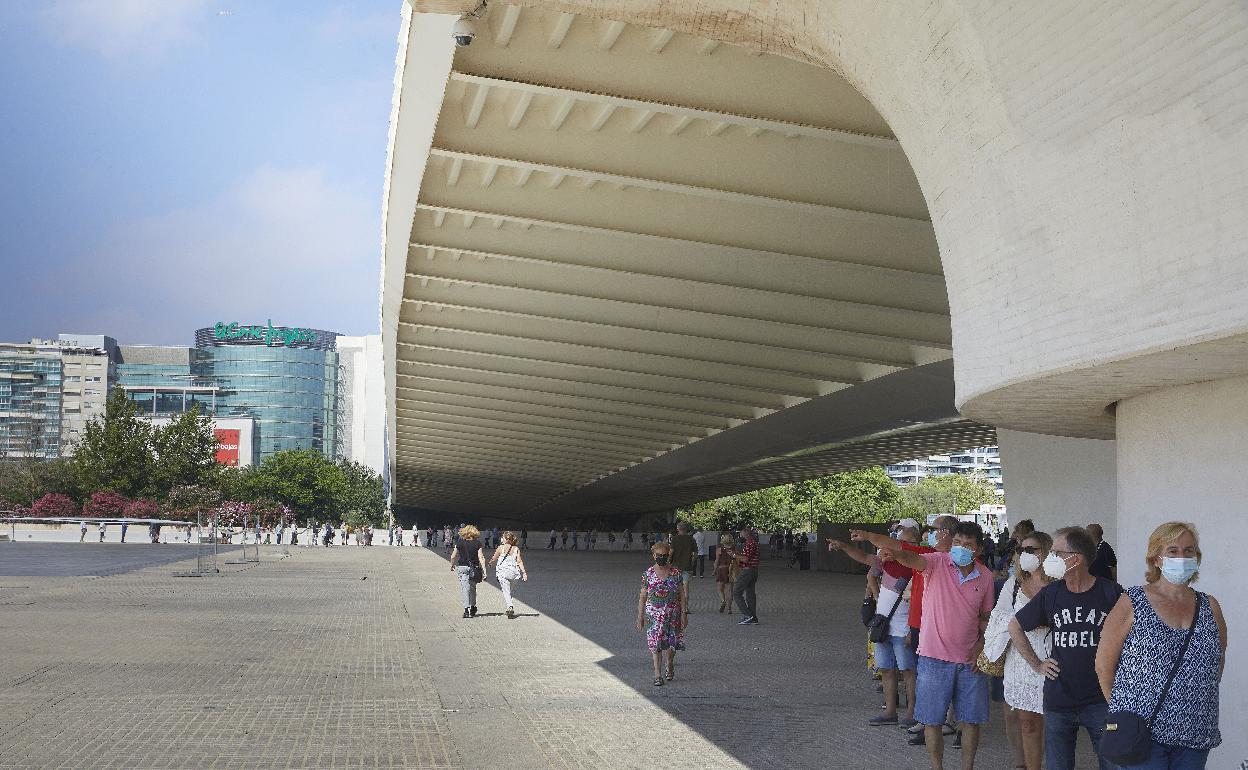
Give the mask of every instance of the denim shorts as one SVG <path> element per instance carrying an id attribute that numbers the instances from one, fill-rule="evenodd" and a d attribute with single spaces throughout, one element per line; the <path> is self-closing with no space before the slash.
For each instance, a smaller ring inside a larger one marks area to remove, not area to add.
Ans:
<path id="1" fill-rule="evenodd" d="M 916 657 L 903 636 L 890 636 L 886 641 L 875 644 L 875 654 L 876 668 L 882 670 L 914 670 L 916 666 Z"/>
<path id="2" fill-rule="evenodd" d="M 947 710 L 952 702 L 956 721 L 973 724 L 985 724 L 989 722 L 989 684 L 987 675 L 973 671 L 972 664 L 952 663 L 919 655 L 917 667 L 916 700 L 914 718 L 924 725 L 939 725 L 944 723 Z"/>

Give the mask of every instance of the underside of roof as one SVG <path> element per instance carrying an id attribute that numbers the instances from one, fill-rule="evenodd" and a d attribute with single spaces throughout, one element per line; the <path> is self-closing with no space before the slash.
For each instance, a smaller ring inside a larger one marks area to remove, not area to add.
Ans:
<path id="1" fill-rule="evenodd" d="M 400 68 L 400 80 L 436 78 L 443 97 L 426 147 L 406 146 L 401 128 L 392 141 L 388 216 L 412 222 L 406 244 L 387 243 L 388 261 L 407 248 L 404 272 L 387 283 L 392 430 L 397 505 L 476 514 L 520 514 L 535 519 L 651 511 L 733 492 L 992 441 L 992 429 L 962 420 L 953 407 L 950 325 L 939 255 L 922 194 L 899 144 L 875 110 L 844 80 L 827 70 L 665 30 L 492 4 L 473 45 L 455 50 L 449 73 Z M 410 210 L 396 211 L 394 189 L 418 184 Z M 414 173 L 399 167 L 416 152 L 426 160 Z M 434 18 L 415 15 L 412 34 Z"/>

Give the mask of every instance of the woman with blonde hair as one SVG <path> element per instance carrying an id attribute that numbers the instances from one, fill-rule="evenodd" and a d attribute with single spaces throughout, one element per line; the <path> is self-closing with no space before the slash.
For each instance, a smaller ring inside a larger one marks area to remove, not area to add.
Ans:
<path id="1" fill-rule="evenodd" d="M 1019 534 L 1018 548 L 1013 560 L 1014 575 L 1008 578 L 1002 588 L 985 633 L 984 658 L 991 662 L 1000 660 L 1004 653 L 1004 712 L 1007 737 L 1014 753 L 1014 767 L 1029 770 L 1040 770 L 1044 751 L 1043 689 L 1045 676 L 1034 671 L 1020 652 L 1010 645 L 1009 623 L 1019 608 L 1023 607 L 1051 581 L 1040 567 L 1052 548 L 1053 538 L 1046 533 L 1023 527 L 1024 521 L 1015 529 Z M 1051 631 L 1044 626 L 1025 633 L 1037 657 L 1045 661 L 1051 656 L 1052 642 Z"/>
<path id="2" fill-rule="evenodd" d="M 1121 596 L 1105 622 L 1096 659 L 1096 674 L 1109 706 L 1108 722 L 1125 735 L 1132 723 L 1148 736 L 1139 753 L 1122 746 L 1110 746 L 1111 758 L 1120 768 L 1165 768 L 1176 770 L 1205 767 L 1209 751 L 1221 743 L 1219 724 L 1219 690 L 1226 657 L 1227 627 L 1220 605 L 1213 596 L 1195 591 L 1191 586 L 1198 578 L 1202 558 L 1197 530 L 1191 523 L 1169 522 L 1159 526 L 1151 534 L 1145 559 L 1147 585 L 1131 587 Z M 1107 730 L 1102 749 L 1112 734 Z"/>
<path id="3" fill-rule="evenodd" d="M 720 537 L 719 546 L 716 550 L 716 556 L 714 566 L 714 574 L 716 582 L 716 587 L 721 599 L 720 613 L 727 612 L 732 605 L 732 588 L 736 577 L 732 574 L 734 563 L 730 551 L 734 544 L 732 537 L 726 534 Z"/>
<path id="4" fill-rule="evenodd" d="M 475 526 L 465 525 L 459 531 L 450 558 L 452 570 L 456 572 L 461 588 L 464 605 L 463 618 L 475 617 L 477 613 L 476 599 L 477 584 L 487 577 L 486 565 L 483 557 L 479 531 Z"/>
<path id="5" fill-rule="evenodd" d="M 652 545 L 651 552 L 655 562 L 643 575 L 637 610 L 636 626 L 639 631 L 645 630 L 647 644 L 652 656 L 655 677 L 653 686 L 662 686 L 664 682 L 661 666 L 662 651 L 667 650 L 666 680 L 671 682 L 674 678 L 675 651 L 684 649 L 684 629 L 687 623 L 688 592 L 680 570 L 670 565 L 671 549 L 667 543 L 660 542 Z"/>
<path id="6" fill-rule="evenodd" d="M 497 564 L 495 573 L 501 589 L 508 619 L 512 619 L 516 617 L 513 605 L 511 586 L 511 582 L 518 579 L 527 582 L 527 574 L 516 534 L 510 530 L 502 534 L 502 541 L 488 563 L 493 566 Z"/>

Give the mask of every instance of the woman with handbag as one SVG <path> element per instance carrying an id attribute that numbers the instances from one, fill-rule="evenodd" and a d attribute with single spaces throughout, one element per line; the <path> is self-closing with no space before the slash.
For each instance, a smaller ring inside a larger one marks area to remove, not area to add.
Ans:
<path id="1" fill-rule="evenodd" d="M 1009 623 L 1019 608 L 1023 607 L 1051 581 L 1040 567 L 1052 547 L 1052 537 L 1043 532 L 1029 532 L 1019 543 L 1013 558 L 1014 574 L 1004 584 L 985 633 L 985 647 L 979 662 L 979 668 L 990 676 L 1004 676 L 1005 718 L 1008 737 L 1017 729 L 1019 747 L 1012 738 L 1011 746 L 1016 749 L 1014 767 L 1029 770 L 1041 770 L 1044 750 L 1043 688 L 1045 677 L 1033 670 L 1025 658 L 1010 645 Z M 1026 637 L 1038 657 L 1043 661 L 1051 655 L 1051 636 L 1048 628 L 1042 627 L 1026 633 Z M 1017 752 L 1021 748 L 1021 763 Z"/>
<path id="2" fill-rule="evenodd" d="M 527 573 L 515 533 L 509 531 L 502 534 L 502 541 L 489 561 L 489 565 L 496 565 L 495 572 L 501 589 L 508 619 L 512 619 L 516 617 L 513 605 L 511 586 L 512 581 L 517 580 L 527 581 Z"/>
<path id="3" fill-rule="evenodd" d="M 452 550 L 450 560 L 452 570 L 456 572 L 461 588 L 464 606 L 463 618 L 475 617 L 477 613 L 476 598 L 477 586 L 487 575 L 480 539 L 480 532 L 475 526 L 465 525 L 460 529 Z"/>
<path id="4" fill-rule="evenodd" d="M 1193 524 L 1170 521 L 1156 528 L 1150 536 L 1146 558 L 1146 585 L 1129 588 L 1113 608 L 1105 622 L 1096 661 L 1097 677 L 1110 707 L 1101 751 L 1123 770 L 1157 769 L 1182 770 L 1205 768 L 1209 751 L 1221 743 L 1219 724 L 1219 690 L 1227 645 L 1227 627 L 1219 604 L 1213 596 L 1195 591 L 1190 585 L 1197 580 L 1201 556 L 1198 534 Z"/>

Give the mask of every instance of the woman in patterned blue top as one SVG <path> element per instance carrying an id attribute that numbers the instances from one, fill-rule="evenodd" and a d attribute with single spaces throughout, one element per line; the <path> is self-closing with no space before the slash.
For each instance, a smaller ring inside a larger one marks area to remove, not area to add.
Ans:
<path id="1" fill-rule="evenodd" d="M 1109 703 L 1109 712 L 1128 711 L 1149 719 L 1195 617 L 1195 630 L 1171 686 L 1151 726 L 1152 750 L 1144 763 L 1122 768 L 1184 770 L 1204 768 L 1210 750 L 1222 743 L 1219 728 L 1219 687 L 1225 661 L 1227 627 L 1218 601 L 1210 595 L 1199 593 L 1189 586 L 1197 579 L 1201 555 L 1196 528 L 1190 523 L 1172 522 L 1159 526 L 1150 537 L 1146 561 L 1146 586 L 1131 587 L 1119 600 L 1104 625 L 1096 662 L 1097 677 Z"/>

